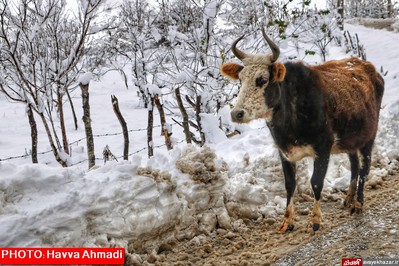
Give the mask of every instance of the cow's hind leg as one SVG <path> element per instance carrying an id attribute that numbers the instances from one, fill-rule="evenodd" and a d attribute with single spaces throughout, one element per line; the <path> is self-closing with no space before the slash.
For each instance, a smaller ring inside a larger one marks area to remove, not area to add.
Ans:
<path id="1" fill-rule="evenodd" d="M 357 189 L 358 178 L 359 174 L 359 157 L 357 153 L 356 151 L 356 153 L 352 153 L 348 154 L 351 166 L 351 179 L 349 187 L 346 198 L 343 204 L 346 208 L 350 208 L 354 205 L 354 201 Z"/>
<path id="2" fill-rule="evenodd" d="M 364 187 L 366 179 L 369 173 L 371 161 L 371 155 L 373 143 L 373 141 L 370 142 L 360 149 L 360 157 L 361 163 L 360 172 L 357 191 L 357 196 L 356 200 L 355 200 L 351 210 L 351 213 L 361 213 L 362 211 L 363 204 L 364 200 Z"/>
<path id="3" fill-rule="evenodd" d="M 288 161 L 282 156 L 281 156 L 283 170 L 285 181 L 285 185 L 287 193 L 287 204 L 284 218 L 279 228 L 279 233 L 285 233 L 287 230 L 292 231 L 294 228 L 294 222 L 295 214 L 293 198 L 296 186 L 296 181 L 295 177 L 296 169 L 296 164 Z"/>

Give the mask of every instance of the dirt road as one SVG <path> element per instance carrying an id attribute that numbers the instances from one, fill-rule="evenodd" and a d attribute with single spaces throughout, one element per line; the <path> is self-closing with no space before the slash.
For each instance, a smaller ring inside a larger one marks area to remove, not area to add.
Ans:
<path id="1" fill-rule="evenodd" d="M 284 234 L 278 234 L 277 229 L 281 216 L 275 219 L 242 220 L 235 231 L 229 231 L 218 229 L 210 235 L 200 235 L 190 240 L 175 243 L 161 248 L 151 261 L 155 265 L 270 265 L 341 265 L 341 258 L 346 257 L 381 258 L 399 258 L 399 174 L 384 177 L 381 183 L 366 184 L 364 213 L 360 215 L 350 215 L 347 209 L 342 209 L 340 202 L 330 200 L 322 203 L 323 217 L 324 221 L 322 230 L 313 235 L 307 232 L 306 227 L 308 215 L 312 205 L 311 201 L 298 198 L 296 208 L 298 213 L 294 231 Z"/>

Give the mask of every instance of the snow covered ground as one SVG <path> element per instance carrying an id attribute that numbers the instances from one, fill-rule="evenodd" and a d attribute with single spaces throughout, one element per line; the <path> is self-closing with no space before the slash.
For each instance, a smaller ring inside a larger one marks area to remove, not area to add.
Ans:
<path id="1" fill-rule="evenodd" d="M 218 129 L 216 117 L 203 115 L 204 127 L 210 144 L 202 149 L 177 142 L 184 139 L 178 124 L 173 127 L 175 148 L 168 152 L 165 147 L 155 148 L 155 156 L 147 160 L 145 130 L 147 122 L 146 110 L 140 108 L 138 97 L 132 89 L 126 89 L 117 73 L 109 73 L 99 82 L 91 82 L 90 93 L 93 133 L 99 135 L 122 132 L 112 110 L 111 93 L 119 98 L 120 108 L 128 124 L 129 129 L 136 130 L 130 133 L 130 153 L 139 152 L 129 157 L 130 161 L 108 162 L 105 166 L 102 160 L 102 150 L 107 144 L 116 156 L 122 155 L 123 139 L 122 135 L 95 137 L 97 167 L 87 172 L 87 162 L 78 163 L 86 158 L 85 140 L 72 144 L 72 167 L 62 168 L 55 163 L 51 153 L 41 154 L 39 158 L 40 164 L 32 165 L 29 157 L 0 161 L 0 246 L 111 246 L 118 245 L 137 252 L 149 250 L 170 238 L 183 239 L 214 230 L 217 226 L 228 229 L 239 226 L 241 218 L 271 217 L 282 213 L 285 206 L 285 189 L 278 156 L 264 121 L 256 121 L 247 126 L 241 126 L 242 134 L 229 139 Z M 386 87 L 381 114 L 379 131 L 374 151 L 374 160 L 380 166 L 372 169 L 371 178 L 378 178 L 388 173 L 390 160 L 399 159 L 399 98 L 397 80 L 399 73 L 398 33 L 347 24 L 346 29 L 359 35 L 360 41 L 366 48 L 367 59 L 388 72 L 385 77 Z M 21 105 L 8 103 L 0 94 L 0 160 L 20 155 L 30 148 L 30 135 L 27 118 Z M 324 196 L 334 196 L 331 192 L 344 189 L 349 182 L 349 166 L 345 155 L 333 156 L 325 183 Z M 298 194 L 311 191 L 308 180 L 312 169 L 311 160 L 305 159 L 299 166 Z M 70 143 L 85 137 L 82 123 L 77 131 L 73 131 L 73 122 L 68 121 Z M 39 151 L 50 151 L 44 131 L 39 129 Z M 329 59 L 337 59 L 347 56 L 341 47 L 330 49 Z M 79 119 L 82 115 L 79 93 L 77 89 L 74 94 Z M 163 141 L 155 129 L 154 146 L 162 145 Z M 305 59 L 312 63 L 319 60 L 318 55 Z M 229 111 L 226 107 L 220 115 L 229 118 Z"/>

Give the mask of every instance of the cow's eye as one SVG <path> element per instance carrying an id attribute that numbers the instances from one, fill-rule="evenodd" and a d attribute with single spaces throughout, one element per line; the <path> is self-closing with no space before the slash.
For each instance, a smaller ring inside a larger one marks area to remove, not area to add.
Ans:
<path id="1" fill-rule="evenodd" d="M 266 81 L 262 76 L 258 77 L 257 77 L 255 82 L 257 87 L 261 87 L 267 83 L 267 79 Z"/>

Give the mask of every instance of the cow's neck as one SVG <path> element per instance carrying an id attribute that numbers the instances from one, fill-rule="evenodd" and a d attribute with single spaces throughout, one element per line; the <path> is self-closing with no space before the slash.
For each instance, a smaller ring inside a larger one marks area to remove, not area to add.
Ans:
<path id="1" fill-rule="evenodd" d="M 306 143 L 310 142 L 308 132 L 312 132 L 313 128 L 323 123 L 324 118 L 320 111 L 323 110 L 323 101 L 321 92 L 317 85 L 317 78 L 314 77 L 314 73 L 307 67 L 301 63 L 285 63 L 287 71 L 284 81 L 273 83 L 269 85 L 265 92 L 266 105 L 273 110 L 272 118 L 268 123 L 273 135 L 275 133 L 281 137 L 281 141 L 277 140 L 276 143 L 283 146 L 290 145 L 295 141 Z M 291 136 L 295 136 L 295 140 L 291 140 Z M 284 139 L 284 143 L 280 142 Z"/>

